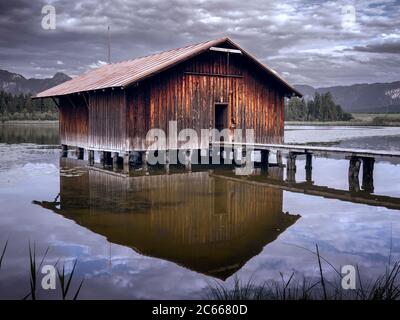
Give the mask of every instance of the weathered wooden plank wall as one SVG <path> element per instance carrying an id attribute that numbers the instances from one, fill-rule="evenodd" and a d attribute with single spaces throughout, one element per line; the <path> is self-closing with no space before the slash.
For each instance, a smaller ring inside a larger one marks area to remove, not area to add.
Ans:
<path id="1" fill-rule="evenodd" d="M 70 96 L 66 97 L 59 98 L 60 103 L 59 118 L 60 139 L 60 143 L 73 146 L 87 147 L 88 143 L 88 113 L 89 115 L 88 109 L 82 96 Z"/>
<path id="2" fill-rule="evenodd" d="M 255 142 L 262 143 L 283 143 L 283 91 L 278 84 L 273 82 L 240 55 L 230 54 L 228 68 L 227 53 L 215 52 L 207 52 L 194 59 L 141 83 L 137 87 L 127 90 L 128 118 L 127 129 L 130 149 L 143 149 L 147 146 L 143 139 L 148 129 L 155 128 L 160 128 L 168 132 L 168 120 L 177 120 L 179 130 L 186 128 L 193 128 L 200 134 L 200 130 L 214 128 L 215 103 L 228 103 L 229 128 L 255 129 Z M 200 148 L 197 144 L 192 148 Z M 203 144 L 202 149 L 208 146 Z"/>
<path id="3" fill-rule="evenodd" d="M 126 109 L 126 101 L 125 92 L 122 90 L 107 90 L 109 91 L 92 93 L 89 96 L 89 148 L 110 151 L 122 151 L 127 150 L 126 129 L 127 116 Z"/>

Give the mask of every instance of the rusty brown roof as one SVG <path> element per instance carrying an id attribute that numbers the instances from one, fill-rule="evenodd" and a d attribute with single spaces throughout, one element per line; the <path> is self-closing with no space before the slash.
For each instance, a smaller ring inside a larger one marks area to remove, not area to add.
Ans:
<path id="1" fill-rule="evenodd" d="M 291 92 L 299 96 L 303 95 L 288 83 L 273 70 L 260 62 L 228 38 L 221 38 L 184 47 L 130 60 L 108 64 L 87 72 L 68 81 L 37 94 L 35 98 L 53 97 L 75 93 L 117 87 L 123 88 L 156 74 L 205 51 L 214 46 L 227 42 L 243 52 L 243 54 L 252 60 L 280 82 Z"/>

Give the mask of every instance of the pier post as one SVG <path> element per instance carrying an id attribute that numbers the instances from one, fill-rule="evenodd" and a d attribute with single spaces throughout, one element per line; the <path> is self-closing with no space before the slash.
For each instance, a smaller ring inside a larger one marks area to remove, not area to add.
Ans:
<path id="1" fill-rule="evenodd" d="M 192 169 L 192 151 L 193 150 L 189 149 L 185 151 L 185 165 L 186 169 L 190 172 Z"/>
<path id="2" fill-rule="evenodd" d="M 289 182 L 294 182 L 292 183 L 296 182 L 296 171 L 294 170 L 287 170 L 286 173 L 287 179 L 285 179 Z"/>
<path id="3" fill-rule="evenodd" d="M 311 183 L 312 183 L 312 154 L 308 153 L 306 155 L 306 163 L 305 167 L 306 175 L 306 182 Z"/>
<path id="4" fill-rule="evenodd" d="M 351 158 L 350 156 L 349 173 L 349 178 L 352 177 L 357 177 L 358 179 L 360 167 L 361 163 L 360 159 L 358 157 L 352 156 Z"/>
<path id="5" fill-rule="evenodd" d="M 373 174 L 375 158 L 364 158 L 362 159 L 363 163 L 363 168 L 362 185 L 362 189 L 367 192 L 371 193 L 374 191 Z"/>
<path id="6" fill-rule="evenodd" d="M 112 158 L 112 166 L 114 171 L 116 171 L 118 168 L 118 152 L 114 152 L 111 154 Z"/>
<path id="7" fill-rule="evenodd" d="M 130 163 L 129 165 L 130 154 L 131 153 L 127 152 L 123 155 L 123 171 L 125 174 L 129 174 L 130 170 Z"/>
<path id="8" fill-rule="evenodd" d="M 83 148 L 77 147 L 76 149 L 77 159 L 82 160 L 84 159 L 84 150 Z"/>
<path id="9" fill-rule="evenodd" d="M 100 159 L 100 163 L 104 168 L 105 162 L 105 152 L 101 151 L 102 152 L 99 152 Z"/>
<path id="10" fill-rule="evenodd" d="M 349 182 L 349 191 L 352 192 L 358 192 L 360 191 L 359 182 L 359 173 L 361 162 L 359 158 L 358 157 L 352 156 L 350 159 L 348 176 Z"/>
<path id="11" fill-rule="evenodd" d="M 349 175 L 349 190 L 351 193 L 355 192 L 359 192 L 360 190 L 359 178 L 358 176 L 354 177 L 350 177 Z"/>
<path id="12" fill-rule="evenodd" d="M 283 162 L 282 161 L 282 153 L 279 149 L 277 152 L 276 150 L 276 161 L 279 166 L 282 166 Z"/>
<path id="13" fill-rule="evenodd" d="M 61 148 L 62 152 L 61 150 L 61 156 L 63 157 L 67 157 L 68 155 L 68 146 L 63 144 L 62 143 Z"/>
<path id="14" fill-rule="evenodd" d="M 249 160 L 250 162 L 251 160 L 251 154 L 252 150 L 248 150 L 247 147 L 241 149 L 242 155 L 241 162 L 241 166 L 245 168 Z"/>
<path id="15" fill-rule="evenodd" d="M 265 170 L 266 169 L 268 169 L 269 159 L 269 150 L 260 150 L 261 156 L 261 168 Z"/>
<path id="16" fill-rule="evenodd" d="M 164 157 L 165 155 L 165 163 L 164 165 L 166 174 L 169 174 L 170 172 L 170 152 L 169 150 L 165 150 Z"/>
<path id="17" fill-rule="evenodd" d="M 306 162 L 305 169 L 307 170 L 311 170 L 312 168 L 312 154 L 308 153 L 306 155 Z"/>
<path id="18" fill-rule="evenodd" d="M 147 175 L 148 173 L 148 158 L 149 154 L 148 151 L 144 151 L 142 152 L 141 153 L 141 161 L 143 170 Z"/>
<path id="19" fill-rule="evenodd" d="M 94 150 L 88 150 L 88 160 L 89 166 L 93 166 L 94 164 Z"/>
<path id="20" fill-rule="evenodd" d="M 287 171 L 292 171 L 296 172 L 296 159 L 297 155 L 295 153 L 291 152 L 290 151 L 287 157 Z"/>

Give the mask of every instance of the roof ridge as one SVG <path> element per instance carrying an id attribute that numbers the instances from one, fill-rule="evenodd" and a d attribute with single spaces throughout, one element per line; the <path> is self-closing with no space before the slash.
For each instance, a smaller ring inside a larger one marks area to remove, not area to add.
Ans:
<path id="1" fill-rule="evenodd" d="M 109 63 L 106 65 L 115 65 L 120 63 L 129 62 L 130 62 L 144 58 L 146 58 L 161 54 L 170 52 L 183 49 L 187 49 L 188 48 L 206 44 L 207 43 L 221 40 L 226 40 L 230 39 L 227 37 L 223 37 L 225 38 L 219 38 L 211 40 L 199 42 L 197 43 L 175 48 L 157 52 L 150 54 L 133 58 L 124 60 L 122 60 L 115 62 Z"/>

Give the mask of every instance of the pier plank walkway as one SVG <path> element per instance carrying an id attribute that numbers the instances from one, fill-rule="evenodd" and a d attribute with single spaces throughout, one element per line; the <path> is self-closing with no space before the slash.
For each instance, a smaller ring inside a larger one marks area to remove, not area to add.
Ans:
<path id="1" fill-rule="evenodd" d="M 346 148 L 329 147 L 319 146 L 300 145 L 286 144 L 264 144 L 256 143 L 222 142 L 215 142 L 211 144 L 212 146 L 229 147 L 236 147 L 240 146 L 245 147 L 249 147 L 256 150 L 260 150 L 283 151 L 290 153 L 296 153 L 305 154 L 309 153 L 314 154 L 319 154 L 324 153 L 345 155 L 343 156 L 348 157 L 354 156 L 362 158 L 367 157 L 387 157 L 394 158 L 392 157 L 400 158 L 400 151 L 376 150 L 368 149 Z"/>

